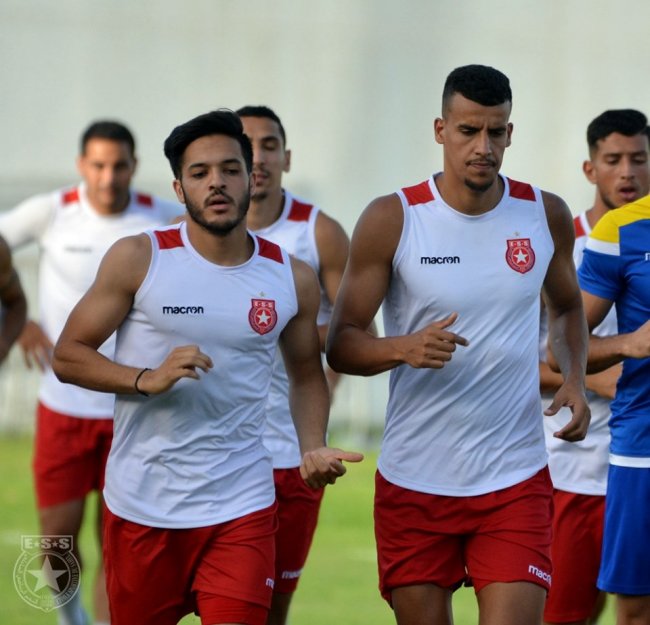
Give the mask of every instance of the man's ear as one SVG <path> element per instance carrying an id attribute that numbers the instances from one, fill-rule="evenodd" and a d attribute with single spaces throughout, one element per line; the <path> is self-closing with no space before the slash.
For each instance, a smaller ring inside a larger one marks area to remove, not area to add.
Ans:
<path id="1" fill-rule="evenodd" d="M 183 204 L 185 204 L 185 199 L 183 189 L 180 180 L 176 179 L 173 182 L 173 188 L 179 201 Z"/>
<path id="2" fill-rule="evenodd" d="M 444 144 L 444 130 L 445 122 L 443 118 L 436 118 L 433 124 L 435 141 L 439 144 Z"/>
<path id="3" fill-rule="evenodd" d="M 597 180 L 596 169 L 592 161 L 590 160 L 584 160 L 582 169 L 585 176 L 592 184 L 596 184 Z"/>

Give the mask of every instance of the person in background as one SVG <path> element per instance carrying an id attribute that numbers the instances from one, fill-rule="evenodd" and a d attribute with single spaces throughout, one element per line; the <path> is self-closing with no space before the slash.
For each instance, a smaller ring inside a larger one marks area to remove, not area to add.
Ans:
<path id="1" fill-rule="evenodd" d="M 247 219 L 248 228 L 258 235 L 280 245 L 294 256 L 310 265 L 318 277 L 320 290 L 320 305 L 317 319 L 321 351 L 324 347 L 332 307 L 346 264 L 349 240 L 341 225 L 312 204 L 298 198 L 282 185 L 283 174 L 290 171 L 291 152 L 286 146 L 286 133 L 280 118 L 273 110 L 265 106 L 245 106 L 237 110 L 253 148 L 253 170 L 255 177 Z M 298 439 L 291 417 L 288 376 L 278 354 L 266 408 L 267 420 L 263 442 L 273 456 L 274 479 L 278 504 L 278 531 L 276 535 L 276 562 L 275 583 L 268 625 L 282 625 L 286 623 L 291 600 L 298 584 L 314 534 L 324 490 L 313 490 L 306 486 L 299 473 L 301 457 Z M 330 393 L 334 392 L 334 373 L 329 369 Z"/>
<path id="2" fill-rule="evenodd" d="M 554 487 L 554 509 L 552 554 L 553 568 L 553 582 L 545 606 L 544 623 L 568 623 L 584 625 L 596 623 L 605 603 L 606 594 L 598 590 L 597 579 L 601 556 L 610 439 L 609 430 L 610 405 L 621 370 L 621 364 L 617 363 L 601 372 L 585 377 L 592 418 L 586 440 L 570 444 L 552 435 L 570 418 L 570 411 L 565 408 L 544 420 L 544 425 L 551 477 Z M 594 203 L 589 209 L 573 218 L 576 237 L 573 255 L 576 267 L 580 266 L 585 246 L 593 227 L 608 212 L 648 194 L 650 190 L 650 132 L 646 116 L 636 109 L 606 110 L 590 122 L 587 129 L 588 159 L 583 164 L 584 175 L 595 187 Z M 546 362 L 546 331 L 540 333 L 541 346 L 540 381 L 545 403 L 551 403 L 553 394 L 563 384 L 561 375 L 553 371 Z M 617 334 L 616 312 L 612 307 L 604 320 L 593 332 L 597 337 Z M 542 318 L 545 327 L 547 318 L 543 311 Z"/>
<path id="3" fill-rule="evenodd" d="M 38 321 L 29 319 L 19 340 L 28 367 L 37 366 L 43 370 L 38 397 L 33 467 L 41 534 L 72 536 L 74 553 L 79 559 L 78 540 L 88 495 L 94 490 L 102 491 L 105 465 L 112 438 L 113 396 L 59 383 L 50 366 L 51 352 L 69 313 L 92 283 L 103 255 L 116 240 L 155 225 L 165 224 L 182 211 L 181 205 L 131 189 L 131 183 L 137 164 L 134 136 L 126 126 L 113 120 L 99 120 L 89 125 L 82 134 L 77 166 L 82 182 L 76 186 L 29 198 L 14 208 L 0 215 L 0 232 L 12 249 L 36 241 L 40 249 L 38 284 L 39 310 Z M 81 593 L 77 592 L 72 599 L 57 610 L 60 625 L 86 625 L 88 618 L 81 603 Z M 94 588 L 95 623 L 107 623 L 109 618 L 101 557 Z M 102 497 L 98 500 L 97 535 L 101 542 Z M 115 339 L 108 337 L 102 349 L 106 355 L 112 355 Z"/>

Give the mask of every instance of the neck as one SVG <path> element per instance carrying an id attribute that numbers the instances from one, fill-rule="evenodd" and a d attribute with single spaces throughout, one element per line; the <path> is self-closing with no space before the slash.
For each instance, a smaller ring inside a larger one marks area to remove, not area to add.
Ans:
<path id="1" fill-rule="evenodd" d="M 504 183 L 499 175 L 488 189 L 479 191 L 472 189 L 466 185 L 464 181 L 456 180 L 452 180 L 444 172 L 435 179 L 436 185 L 444 201 L 451 207 L 461 213 L 469 215 L 479 215 L 488 212 L 497 206 L 503 195 L 504 191 Z"/>
<path id="2" fill-rule="evenodd" d="M 597 197 L 594 204 L 591 208 L 586 211 L 587 221 L 592 229 L 600 219 L 610 210 L 602 201 L 599 197 Z"/>
<path id="3" fill-rule="evenodd" d="M 196 223 L 190 218 L 186 218 L 187 235 L 194 249 L 206 260 L 220 266 L 238 266 L 249 260 L 254 251 L 254 242 L 248 234 L 245 223 L 241 223 L 228 233 L 223 235 L 214 234 Z"/>
<path id="4" fill-rule="evenodd" d="M 95 200 L 91 196 L 87 196 L 88 202 L 89 204 L 95 212 L 101 215 L 114 215 L 124 213 L 130 202 L 130 195 L 127 196 L 114 204 L 103 204 Z"/>
<path id="5" fill-rule="evenodd" d="M 257 200 L 252 198 L 250 204 L 247 216 L 247 222 L 248 226 L 251 230 L 256 231 L 267 227 L 277 221 L 281 214 L 284 206 L 285 198 L 284 190 L 280 188 L 268 194 L 262 199 Z"/>

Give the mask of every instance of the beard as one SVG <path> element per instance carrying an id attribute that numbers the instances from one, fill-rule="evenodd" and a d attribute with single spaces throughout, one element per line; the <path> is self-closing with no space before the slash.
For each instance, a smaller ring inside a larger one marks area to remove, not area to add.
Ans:
<path id="1" fill-rule="evenodd" d="M 264 191 L 262 191 L 256 192 L 254 190 L 250 197 L 251 201 L 258 202 L 260 202 L 266 200 L 268 196 L 268 192 Z"/>
<path id="2" fill-rule="evenodd" d="M 204 211 L 196 204 L 190 201 L 185 194 L 186 204 L 186 209 L 190 218 L 202 228 L 211 233 L 220 236 L 226 236 L 240 224 L 245 220 L 248 211 L 250 200 L 250 193 L 247 191 L 237 205 L 237 215 L 229 221 L 218 223 L 209 222 L 205 217 Z M 227 200 L 234 201 L 230 196 L 222 194 Z"/>
<path id="3" fill-rule="evenodd" d="M 477 183 L 468 179 L 465 179 L 464 182 L 469 189 L 473 191 L 482 193 L 487 191 L 491 188 L 494 183 L 494 180 L 480 184 Z"/>

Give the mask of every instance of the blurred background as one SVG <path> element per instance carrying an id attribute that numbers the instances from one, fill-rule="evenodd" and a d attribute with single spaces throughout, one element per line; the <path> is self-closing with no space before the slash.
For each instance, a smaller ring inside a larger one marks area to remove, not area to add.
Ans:
<path id="1" fill-rule="evenodd" d="M 448 72 L 466 63 L 492 64 L 510 76 L 514 95 L 512 147 L 507 151 L 503 171 L 513 178 L 528 181 L 565 197 L 574 212 L 588 208 L 594 193 L 580 171 L 586 153 L 585 132 L 588 121 L 607 108 L 636 107 L 650 114 L 649 49 L 647 32 L 650 4 L 645 0 L 454 0 L 310 0 L 183 0 L 0 0 L 0 130 L 2 153 L 0 172 L 0 210 L 5 210 L 27 196 L 77 182 L 75 163 L 80 132 L 95 118 L 117 118 L 131 127 L 137 137 L 140 163 L 135 186 L 171 198 L 171 174 L 162 153 L 162 142 L 174 126 L 212 108 L 269 104 L 282 117 L 293 153 L 292 172 L 285 177 L 286 186 L 339 219 L 350 235 L 361 210 L 372 198 L 426 178 L 441 167 L 441 150 L 433 141 L 432 121 L 440 112 L 441 88 Z M 336 395 L 332 425 L 356 444 L 375 440 L 383 421 L 387 377 L 345 379 Z M 0 371 L 0 432 L 22 432 L 31 430 L 37 373 L 26 371 L 16 348 Z M 15 257 L 35 311 L 34 282 L 37 250 L 25 249 Z"/>

